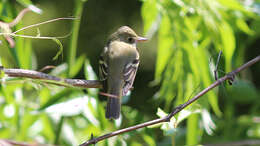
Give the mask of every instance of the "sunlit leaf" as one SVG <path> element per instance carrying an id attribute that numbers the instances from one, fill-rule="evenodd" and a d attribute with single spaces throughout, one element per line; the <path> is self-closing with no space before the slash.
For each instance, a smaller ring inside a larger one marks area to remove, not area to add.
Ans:
<path id="1" fill-rule="evenodd" d="M 230 25 L 224 22 L 220 25 L 219 30 L 220 28 L 220 32 L 222 43 L 223 49 L 223 53 L 225 57 L 226 65 L 226 71 L 231 71 L 232 67 L 231 69 L 232 62 L 230 61 L 232 61 L 232 57 L 234 53 L 236 45 L 236 41 L 235 38 L 234 33 Z"/>
<path id="2" fill-rule="evenodd" d="M 143 3 L 143 5 L 141 11 L 144 24 L 144 32 L 146 35 L 151 28 L 155 22 L 158 15 L 157 7 L 156 4 L 157 4 L 156 0 L 145 0 Z"/>
<path id="3" fill-rule="evenodd" d="M 155 146 L 156 144 L 155 140 L 150 136 L 148 135 L 143 135 L 143 138 L 146 143 L 150 146 Z"/>
<path id="4" fill-rule="evenodd" d="M 234 0 L 218 0 L 221 4 L 229 8 L 229 9 L 233 9 L 241 11 L 245 11 L 244 7 L 238 2 L 240 1 Z"/>
<path id="5" fill-rule="evenodd" d="M 83 97 L 74 98 L 70 100 L 62 102 L 55 104 L 52 105 L 45 109 L 47 113 L 51 115 L 56 117 L 67 116 L 73 116 L 78 115 L 83 112 L 83 111 L 87 104 L 88 97 L 83 96 Z"/>
<path id="6" fill-rule="evenodd" d="M 216 126 L 211 117 L 209 112 L 207 111 L 209 110 L 204 109 L 200 112 L 202 112 L 201 116 L 202 114 L 202 119 L 204 128 L 207 133 L 207 134 L 211 135 L 213 134 L 213 130 L 217 129 L 216 128 Z"/>
<path id="7" fill-rule="evenodd" d="M 42 10 L 37 7 L 36 6 L 32 4 L 31 0 L 15 0 L 18 2 L 22 5 L 29 8 L 30 10 L 36 13 L 41 14 L 42 12 Z"/>
<path id="8" fill-rule="evenodd" d="M 151 126 L 148 126 L 148 128 L 154 128 L 160 126 L 161 126 L 161 128 L 164 132 L 165 135 L 172 135 L 176 130 L 176 123 L 177 125 L 176 120 L 174 116 L 170 119 L 170 122 L 159 123 Z M 157 111 L 157 115 L 161 118 L 163 118 L 168 115 L 168 114 L 163 111 L 162 109 L 158 108 Z"/>
<path id="9" fill-rule="evenodd" d="M 202 111 L 200 109 L 194 108 L 187 108 L 189 109 L 185 109 L 181 111 L 180 112 L 178 115 L 177 122 L 179 123 L 188 118 L 190 115 L 199 113 Z"/>
<path id="10" fill-rule="evenodd" d="M 160 79 L 161 78 L 161 74 L 165 68 L 168 62 L 170 57 L 171 57 L 173 50 L 173 41 L 174 41 L 171 31 L 172 33 L 172 29 L 171 25 L 170 20 L 167 16 L 164 16 L 162 19 L 162 20 L 159 31 L 159 38 L 158 43 L 159 43 L 158 47 L 157 56 L 156 67 L 156 71 L 155 75 L 156 79 Z"/>
<path id="11" fill-rule="evenodd" d="M 242 19 L 237 19 L 236 22 L 237 25 L 239 29 L 240 29 L 244 32 L 250 35 L 253 35 L 254 33 L 255 32 L 251 30 L 246 22 Z"/>
<path id="12" fill-rule="evenodd" d="M 51 96 L 51 98 L 44 104 L 39 108 L 39 111 L 43 110 L 48 107 L 59 102 L 59 101 L 73 93 L 73 91 L 76 91 L 72 89 L 64 89 L 62 90 L 61 90 L 55 94 Z M 44 98 L 43 96 L 42 98 Z"/>

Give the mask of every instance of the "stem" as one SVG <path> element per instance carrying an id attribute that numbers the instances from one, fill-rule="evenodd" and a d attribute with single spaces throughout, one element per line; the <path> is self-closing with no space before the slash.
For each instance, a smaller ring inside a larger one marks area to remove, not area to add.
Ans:
<path id="1" fill-rule="evenodd" d="M 72 35 L 71 37 L 69 46 L 68 51 L 68 61 L 67 59 L 68 65 L 68 77 L 72 77 L 72 69 L 75 62 L 76 57 L 77 45 L 79 30 L 80 26 L 80 22 L 84 4 L 85 1 L 81 0 L 75 0 L 75 5 L 74 16 L 75 16 L 80 20 L 76 21 L 73 21 L 72 26 Z"/>
<path id="2" fill-rule="evenodd" d="M 58 124 L 57 131 L 56 130 L 56 135 L 54 144 L 57 145 L 59 144 L 59 139 L 61 134 L 63 122 L 64 122 L 64 116 L 62 116 Z"/>

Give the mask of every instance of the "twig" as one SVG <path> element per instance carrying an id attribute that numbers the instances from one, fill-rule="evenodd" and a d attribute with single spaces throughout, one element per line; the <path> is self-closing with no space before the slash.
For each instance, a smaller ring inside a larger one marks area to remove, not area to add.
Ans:
<path id="1" fill-rule="evenodd" d="M 223 143 L 215 144 L 202 144 L 205 146 L 251 146 L 256 145 L 254 146 L 260 145 L 260 140 L 258 139 L 251 139 L 249 140 L 244 140 L 232 142 Z"/>
<path id="2" fill-rule="evenodd" d="M 49 144 L 41 144 L 37 142 L 31 143 L 21 142 L 13 141 L 15 140 L 0 139 L 0 145 L 3 146 L 53 146 Z"/>
<path id="3" fill-rule="evenodd" d="M 142 128 L 152 125 L 164 122 L 169 122 L 171 118 L 183 109 L 195 101 L 199 99 L 202 95 L 206 94 L 206 93 L 222 83 L 227 80 L 231 83 L 234 79 L 235 75 L 245 69 L 259 61 L 260 61 L 260 55 L 255 58 L 251 60 L 235 70 L 234 70 L 226 75 L 224 77 L 220 78 L 212 84 L 203 90 L 191 99 L 183 104 L 182 104 L 177 107 L 170 113 L 165 117 L 164 118 L 160 118 L 150 121 L 140 124 L 126 128 L 115 131 L 101 136 L 93 139 L 92 137 L 90 140 L 89 140 L 80 145 L 81 146 L 86 146 L 91 144 L 95 144 L 100 141 L 117 135 L 127 132 Z"/>
<path id="4" fill-rule="evenodd" d="M 26 8 L 22 10 L 12 22 L 8 23 L 0 21 L 0 27 L 3 31 L 0 35 L 3 35 L 9 44 L 11 48 L 14 48 L 15 46 L 15 42 L 11 36 L 16 37 L 30 38 L 39 39 L 50 39 L 65 38 L 70 35 L 70 33 L 64 36 L 58 37 L 50 37 L 38 36 L 22 35 L 16 34 L 19 32 L 25 30 L 29 28 L 31 28 L 45 24 L 61 20 L 74 20 L 79 18 L 70 17 L 66 18 L 57 18 L 42 22 L 35 24 L 30 25 L 22 28 L 14 32 L 12 32 L 11 28 L 19 23 L 26 13 L 30 11 L 30 9 L 28 8 Z"/>
<path id="5" fill-rule="evenodd" d="M 102 88 L 102 85 L 100 81 L 96 80 L 91 80 L 73 79 L 65 79 L 50 75 L 40 72 L 30 70 L 20 69 L 7 69 L 0 66 L 0 72 L 2 71 L 6 74 L 11 77 L 24 77 L 34 79 L 39 79 L 48 83 L 57 85 L 62 86 L 68 86 L 86 88 Z M 1 79 L 0 82 L 2 82 Z"/>
<path id="6" fill-rule="evenodd" d="M 14 33 L 15 34 L 26 29 L 38 26 L 49 23 L 61 20 L 74 20 L 79 18 L 69 17 L 67 18 L 57 18 L 46 21 L 31 25 L 24 27 L 12 33 Z"/>
<path id="7" fill-rule="evenodd" d="M 217 59 L 216 66 L 215 70 L 214 71 L 214 75 L 216 81 L 218 78 L 218 67 L 221 55 L 222 55 L 222 51 L 220 51 Z"/>
<path id="8" fill-rule="evenodd" d="M 23 9 L 22 12 L 21 10 L 17 16 L 12 22 L 8 23 L 10 28 L 11 27 L 12 27 L 18 24 L 27 12 L 32 11 L 28 8 Z"/>
<path id="9" fill-rule="evenodd" d="M 50 39 L 48 40 L 52 39 L 65 38 L 69 36 L 71 34 L 69 33 L 63 36 L 52 37 L 50 36 L 51 37 L 43 36 L 37 36 L 25 35 L 21 35 L 13 33 L 0 33 L 0 35 L 8 36 L 19 37 L 25 38 L 38 39 Z"/>

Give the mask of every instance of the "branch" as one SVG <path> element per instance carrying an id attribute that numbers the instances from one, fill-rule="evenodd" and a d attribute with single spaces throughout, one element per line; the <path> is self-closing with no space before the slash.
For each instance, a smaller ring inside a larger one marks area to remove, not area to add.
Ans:
<path id="1" fill-rule="evenodd" d="M 30 70 L 20 69 L 7 69 L 0 66 L 0 72 L 2 71 L 6 74 L 11 77 L 22 77 L 34 79 L 39 79 L 43 81 L 44 82 L 61 86 L 77 87 L 86 88 L 102 88 L 102 85 L 100 81 L 96 80 L 91 80 L 73 79 L 67 79 L 61 78 L 54 76 L 50 75 L 40 72 Z M 0 82 L 3 82 L 3 80 L 0 80 Z"/>
<path id="2" fill-rule="evenodd" d="M 75 20 L 79 18 L 69 17 L 67 18 L 57 18 L 42 22 L 35 24 L 30 25 L 22 28 L 12 33 L 16 34 L 21 31 L 25 30 L 29 28 L 31 28 L 45 24 L 58 21 L 61 20 Z"/>
<path id="3" fill-rule="evenodd" d="M 260 145 L 260 140 L 258 139 L 252 139 L 248 140 L 244 140 L 232 142 L 223 143 L 211 144 L 202 144 L 205 146 L 246 146 L 251 145 L 249 146 L 256 145 L 254 146 L 259 145 Z"/>
<path id="4" fill-rule="evenodd" d="M 0 139 L 0 145 L 3 146 L 17 146 L 15 145 L 20 146 L 51 146 L 50 144 L 46 145 L 48 144 L 41 144 L 37 142 L 29 143 L 22 142 L 18 142 L 13 140 L 4 139 Z"/>
<path id="5" fill-rule="evenodd" d="M 165 117 L 164 118 L 160 118 L 150 121 L 140 124 L 126 128 L 115 131 L 101 136 L 96 138 L 92 138 L 89 140 L 80 145 L 81 146 L 86 146 L 91 144 L 95 144 L 100 141 L 117 135 L 127 132 L 142 128 L 152 125 L 164 122 L 169 122 L 172 117 L 189 105 L 197 100 L 206 93 L 222 83 L 227 80 L 231 83 L 234 81 L 235 75 L 243 70 L 256 63 L 259 61 L 260 61 L 260 55 L 246 63 L 240 67 L 234 70 L 223 77 L 217 80 L 212 84 L 203 90 L 191 99 L 185 103 L 180 105 L 177 107 L 170 113 Z"/>

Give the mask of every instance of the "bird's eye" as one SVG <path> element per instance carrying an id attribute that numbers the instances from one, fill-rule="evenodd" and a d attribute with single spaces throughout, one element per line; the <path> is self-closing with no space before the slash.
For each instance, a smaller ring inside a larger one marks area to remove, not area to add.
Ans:
<path id="1" fill-rule="evenodd" d="M 128 39 L 129 44 L 130 43 L 134 43 L 135 42 L 134 38 L 130 37 Z"/>

